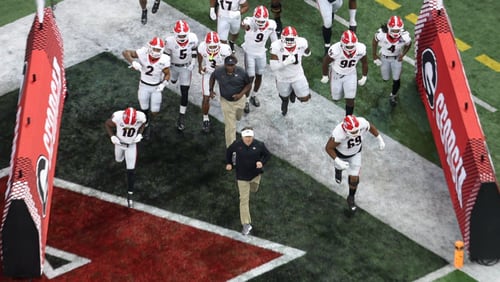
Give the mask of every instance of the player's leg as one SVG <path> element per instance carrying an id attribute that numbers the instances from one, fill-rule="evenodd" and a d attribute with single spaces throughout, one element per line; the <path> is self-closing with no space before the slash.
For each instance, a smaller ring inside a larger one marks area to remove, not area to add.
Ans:
<path id="1" fill-rule="evenodd" d="M 178 130 L 183 131 L 185 128 L 185 115 L 187 108 L 188 102 L 188 98 L 192 74 L 190 70 L 184 69 L 187 71 L 183 71 L 179 73 L 180 86 L 180 90 L 181 94 L 180 101 L 179 114 L 178 119 L 176 125 Z"/>
<path id="2" fill-rule="evenodd" d="M 305 76 L 304 76 L 299 79 L 295 81 L 292 84 L 292 88 L 298 100 L 304 103 L 310 100 L 311 96 L 307 79 Z"/>
<path id="3" fill-rule="evenodd" d="M 147 22 L 147 9 L 146 4 L 147 6 L 147 0 L 139 0 L 140 5 L 142 10 L 141 19 L 141 23 L 145 25 Z"/>
<path id="4" fill-rule="evenodd" d="M 273 13 L 274 19 L 277 25 L 276 32 L 278 36 L 278 38 L 280 38 L 282 29 L 281 13 L 282 9 L 281 0 L 271 0 L 271 12 Z"/>
<path id="5" fill-rule="evenodd" d="M 333 11 L 333 7 L 331 3 L 327 0 L 318 0 L 317 3 L 320 14 L 322 18 L 323 23 L 322 28 L 322 33 L 324 41 L 324 47 L 325 55 L 326 55 L 331 44 L 332 28 L 334 15 Z"/>
<path id="6" fill-rule="evenodd" d="M 154 3 L 152 9 L 152 13 L 154 14 L 158 11 L 160 4 L 160 0 L 154 0 Z"/>
<path id="7" fill-rule="evenodd" d="M 202 75 L 202 106 L 201 105 L 203 117 L 202 130 L 207 134 L 210 130 L 210 121 L 208 113 L 209 113 L 210 105 L 210 100 L 209 83 L 210 73 L 206 73 Z"/>
<path id="8" fill-rule="evenodd" d="M 394 60 L 391 65 L 392 77 L 393 81 L 392 85 L 392 89 L 390 97 L 390 103 L 393 107 L 397 105 L 398 96 L 398 92 L 400 88 L 400 79 L 402 68 L 402 60 L 401 62 L 394 59 Z"/>
<path id="9" fill-rule="evenodd" d="M 138 99 L 140 106 L 140 110 L 145 114 L 146 118 L 146 122 L 145 126 L 144 135 L 145 140 L 148 140 L 150 135 L 150 122 L 151 118 L 150 109 L 150 100 L 151 94 L 154 90 L 154 87 L 148 86 L 144 84 L 140 83 L 138 93 Z"/>
<path id="10" fill-rule="evenodd" d="M 342 77 L 344 89 L 343 87 L 345 101 L 346 105 L 345 106 L 346 115 L 352 115 L 354 111 L 356 93 L 357 89 L 357 76 L 355 72 L 354 74 L 345 76 L 343 78 Z"/>
<path id="11" fill-rule="evenodd" d="M 287 115 L 288 110 L 289 98 L 290 94 L 292 91 L 291 83 L 287 82 L 285 82 L 277 81 L 276 83 L 279 96 L 282 102 L 281 103 L 281 111 L 283 116 Z"/>
<path id="12" fill-rule="evenodd" d="M 357 8 L 357 1 L 355 0 L 349 0 L 349 29 L 353 31 L 354 32 L 356 32 L 357 28 L 356 16 Z"/>
<path id="13" fill-rule="evenodd" d="M 237 17 L 230 20 L 229 23 L 230 27 L 229 28 L 229 44 L 234 55 L 235 51 L 235 43 L 239 35 L 239 33 L 241 26 L 241 17 Z"/>
<path id="14" fill-rule="evenodd" d="M 355 196 L 359 182 L 359 176 L 361 165 L 361 154 L 359 153 L 346 160 L 349 162 L 349 167 L 347 170 L 348 175 L 349 193 L 347 199 L 347 201 L 348 207 L 351 212 L 355 212 L 357 208 L 355 204 Z"/>
<path id="15" fill-rule="evenodd" d="M 136 144 L 130 144 L 128 148 L 123 151 L 125 151 L 125 155 L 127 178 L 127 203 L 129 208 L 133 206 L 133 195 L 135 191 L 135 167 L 137 156 L 137 148 Z"/>

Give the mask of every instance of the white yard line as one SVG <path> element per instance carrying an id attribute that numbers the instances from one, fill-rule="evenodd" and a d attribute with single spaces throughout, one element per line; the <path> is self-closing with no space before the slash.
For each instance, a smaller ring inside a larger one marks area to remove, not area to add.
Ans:
<path id="1" fill-rule="evenodd" d="M 454 211 L 451 205 L 447 186 L 441 169 L 389 137 L 384 135 L 386 146 L 384 153 L 376 150 L 376 141 L 368 136 L 363 153 L 363 172 L 356 200 L 360 207 L 416 242 L 451 262 L 453 258 L 454 242 L 461 238 Z M 325 98 L 313 92 L 311 102 L 290 104 L 288 115 L 284 118 L 280 112 L 280 103 L 274 83 L 274 76 L 268 68 L 259 95 L 261 107 L 255 108 L 240 122 L 239 128 L 252 124 L 256 133 L 256 138 L 264 141 L 272 153 L 307 173 L 339 195 L 346 197 L 348 188 L 346 182 L 339 186 L 333 182 L 333 163 L 323 150 L 332 129 L 344 117 L 344 110 Z M 136 48 L 147 42 L 154 36 L 168 33 L 176 20 L 188 17 L 163 2 L 158 13 L 150 16 L 146 26 L 140 25 L 140 9 L 136 1 L 96 0 L 83 1 L 66 0 L 57 5 L 56 18 L 64 40 L 66 68 L 104 51 L 109 51 L 119 57 L 123 49 Z M 24 57 L 25 37 L 21 36 L 29 31 L 33 15 L 0 28 L 0 42 L 9 42 L 6 47 L 9 55 L 3 58 L 9 76 L 0 69 L 0 93 L 5 93 L 19 87 L 19 74 L 21 70 Z M 200 76 L 194 73 L 189 99 L 196 105 L 201 105 Z M 192 31 L 201 38 L 209 30 L 194 20 L 189 20 Z M 209 113 L 222 122 L 219 102 L 214 100 Z M 482 278 L 482 272 L 478 271 L 473 277 L 481 281 L 489 281 Z M 237 55 L 242 63 L 242 50 L 238 48 Z M 199 127 L 191 128 L 185 130 L 201 131 Z M 135 101 L 136 95 L 131 92 L 131 101 Z M 177 88 L 170 86 L 173 91 L 180 92 Z M 492 268 L 483 268 L 485 273 Z"/>

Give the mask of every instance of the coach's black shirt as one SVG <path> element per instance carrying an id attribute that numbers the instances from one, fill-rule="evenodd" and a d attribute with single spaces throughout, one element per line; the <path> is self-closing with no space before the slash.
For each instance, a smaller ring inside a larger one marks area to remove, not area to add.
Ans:
<path id="1" fill-rule="evenodd" d="M 216 68 L 216 70 L 212 74 L 219 85 L 219 90 L 221 97 L 229 101 L 234 101 L 232 95 L 240 93 L 250 81 L 249 77 L 247 73 L 242 67 L 236 66 L 234 71 L 232 75 L 228 75 L 224 66 L 221 66 Z"/>
<path id="2" fill-rule="evenodd" d="M 258 141 L 254 139 L 252 143 L 248 147 L 244 142 L 240 139 L 235 141 L 227 148 L 226 153 L 226 164 L 232 164 L 236 171 L 236 176 L 237 180 L 249 181 L 258 175 L 263 173 L 263 168 L 259 169 L 255 166 L 257 161 L 261 161 L 264 166 L 269 159 L 271 155 L 266 147 L 263 142 Z M 235 164 L 233 164 L 233 152 L 236 152 Z"/>

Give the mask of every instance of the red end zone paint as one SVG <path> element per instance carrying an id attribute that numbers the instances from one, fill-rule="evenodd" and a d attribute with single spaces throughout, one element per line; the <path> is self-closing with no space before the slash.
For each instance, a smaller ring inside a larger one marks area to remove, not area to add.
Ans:
<path id="1" fill-rule="evenodd" d="M 47 245 L 91 260 L 91 262 L 68 273 L 51 280 L 52 281 L 225 281 L 281 256 L 282 254 L 234 240 L 229 238 L 181 224 L 149 214 L 55 187 L 54 188 L 51 216 Z M 1 193 L 4 193 L 6 177 L 0 180 Z M 38 281 L 48 281 L 45 276 Z"/>

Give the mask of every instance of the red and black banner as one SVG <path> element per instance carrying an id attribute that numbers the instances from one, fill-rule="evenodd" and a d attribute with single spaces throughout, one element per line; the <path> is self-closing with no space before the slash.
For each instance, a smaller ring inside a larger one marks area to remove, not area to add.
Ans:
<path id="1" fill-rule="evenodd" d="M 500 258 L 500 192 L 492 163 L 459 53 L 457 49 L 451 25 L 441 0 L 425 0 L 422 7 L 415 29 L 415 39 L 416 79 L 419 90 L 434 137 L 448 187 L 463 239 L 472 259 L 487 259 Z"/>
<path id="2" fill-rule="evenodd" d="M 6 276 L 24 278 L 40 277 L 42 275 L 50 213 L 54 174 L 56 165 L 60 123 L 66 91 L 65 73 L 63 63 L 63 48 L 62 39 L 51 10 L 45 7 L 42 20 L 36 15 L 27 40 L 24 68 L 24 81 L 20 90 L 10 166 L 10 172 L 5 199 L 1 230 L 3 272 Z"/>

